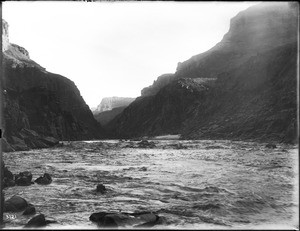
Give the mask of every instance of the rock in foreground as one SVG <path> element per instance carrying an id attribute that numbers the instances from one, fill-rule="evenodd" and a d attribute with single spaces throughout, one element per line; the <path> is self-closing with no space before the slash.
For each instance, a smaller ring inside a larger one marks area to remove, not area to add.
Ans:
<path id="1" fill-rule="evenodd" d="M 26 172 L 21 172 L 15 176 L 15 184 L 19 186 L 28 186 L 32 184 L 31 179 L 32 181 L 32 174 L 28 171 L 24 171 Z"/>
<path id="2" fill-rule="evenodd" d="M 93 213 L 90 217 L 89 219 L 93 222 L 97 223 L 100 227 L 108 228 L 123 227 L 129 226 L 132 227 L 151 227 L 159 223 L 160 219 L 161 218 L 157 215 L 151 212 L 129 213 L 113 213 L 99 212 L 97 213 Z"/>
<path id="3" fill-rule="evenodd" d="M 50 174 L 46 173 L 45 172 L 43 176 L 41 176 L 34 181 L 38 184 L 45 185 L 52 183 L 50 182 L 52 182 L 52 178 L 51 178 Z"/>
<path id="4" fill-rule="evenodd" d="M 19 196 L 15 195 L 14 196 L 4 202 L 4 207 L 3 205 L 4 212 L 18 212 L 24 210 L 28 205 L 27 201 L 23 198 Z"/>
<path id="5" fill-rule="evenodd" d="M 55 221 L 50 220 L 46 220 L 44 214 L 40 214 L 36 216 L 29 220 L 28 222 L 25 226 L 25 228 L 36 228 L 46 226 L 46 225 L 51 223 L 55 223 Z"/>

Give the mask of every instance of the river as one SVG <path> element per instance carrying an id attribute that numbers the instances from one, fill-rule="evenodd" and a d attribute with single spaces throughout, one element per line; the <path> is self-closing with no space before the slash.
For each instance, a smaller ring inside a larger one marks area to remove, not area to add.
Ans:
<path id="1" fill-rule="evenodd" d="M 57 221 L 57 223 L 48 225 L 47 228 L 85 228 L 90 229 L 98 227 L 89 220 L 90 215 L 95 212 L 120 212 L 153 211 L 165 219 L 163 223 L 152 228 L 157 229 L 167 228 L 176 229 L 241 229 L 264 228 L 289 229 L 298 227 L 299 190 L 298 147 L 292 145 L 278 144 L 275 149 L 266 148 L 264 143 L 212 140 L 153 140 L 155 146 L 151 148 L 138 147 L 138 141 L 103 140 L 92 142 L 79 141 L 73 142 L 65 142 L 63 146 L 46 149 L 3 153 L 4 161 L 11 172 L 16 173 L 23 171 L 31 171 L 34 179 L 46 172 L 52 176 L 53 182 L 48 185 L 15 186 L 4 189 L 6 199 L 14 195 L 19 195 L 35 206 L 38 213 L 43 213 L 46 217 Z M 14 219 L 9 218 L 5 213 L 6 228 L 20 228 L 30 219 L 16 212 Z M 108 191 L 104 194 L 95 193 L 95 188 L 98 183 L 104 184 Z"/>

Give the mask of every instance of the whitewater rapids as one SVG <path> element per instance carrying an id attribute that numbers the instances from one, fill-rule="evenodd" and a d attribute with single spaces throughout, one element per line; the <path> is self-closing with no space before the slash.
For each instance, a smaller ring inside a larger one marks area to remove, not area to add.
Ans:
<path id="1" fill-rule="evenodd" d="M 298 155 L 298 147 L 290 145 L 278 144 L 275 149 L 266 148 L 265 144 L 252 142 L 226 141 L 213 141 L 153 140 L 155 146 L 151 148 L 138 147 L 138 141 L 103 140 L 92 142 L 77 141 L 73 142 L 66 142 L 62 147 L 9 153 L 3 153 L 5 164 L 14 174 L 24 171 L 30 171 L 33 175 L 33 180 L 47 172 L 52 176 L 53 182 L 49 185 L 13 186 L 4 190 L 6 200 L 14 195 L 19 195 L 34 205 L 38 213 L 43 213 L 48 218 L 54 219 L 58 223 L 49 225 L 46 228 L 86 228 L 91 229 L 98 227 L 89 220 L 89 216 L 95 212 L 126 212 L 153 211 L 164 218 L 164 223 L 152 228 L 157 229 L 167 228 L 220 229 L 240 229 L 263 228 L 289 229 L 298 227 Z M 17 212 L 13 219 L 5 214 L 6 228 L 20 228 L 30 219 Z M 108 188 L 106 194 L 96 194 L 95 189 L 100 182 Z"/>

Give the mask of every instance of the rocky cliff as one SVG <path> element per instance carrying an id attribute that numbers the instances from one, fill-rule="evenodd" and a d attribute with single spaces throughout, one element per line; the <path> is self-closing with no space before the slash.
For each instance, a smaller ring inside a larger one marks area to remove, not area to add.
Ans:
<path id="1" fill-rule="evenodd" d="M 126 107 L 126 106 L 122 107 L 118 107 L 111 109 L 113 110 L 104 111 L 100 113 L 94 114 L 94 118 L 103 126 L 107 125 L 110 121 L 114 119 L 117 115 L 121 114 Z"/>
<path id="2" fill-rule="evenodd" d="M 296 141 L 297 133 L 297 57 L 298 5 L 281 2 L 282 3 L 264 3 L 253 6 L 241 12 L 231 20 L 229 31 L 218 44 L 206 52 L 195 56 L 188 60 L 179 64 L 173 76 L 169 75 L 167 82 L 163 81 L 161 85 L 155 83 L 150 88 L 155 89 L 154 94 L 144 94 L 149 96 L 140 98 L 134 102 L 109 124 L 110 129 L 118 136 L 138 136 L 156 134 L 181 133 L 183 137 L 196 139 L 203 138 L 274 140 L 278 141 L 291 142 Z M 195 80 L 188 85 L 194 91 L 187 95 L 184 89 L 176 90 L 172 86 L 183 79 Z M 197 88 L 197 84 L 205 84 L 208 88 L 205 92 L 194 90 L 193 85 Z M 163 123 L 164 119 L 173 121 L 169 123 Z M 179 106 L 183 110 L 176 110 Z M 167 115 L 166 111 L 173 112 Z M 176 120 L 171 119 L 176 116 Z M 170 91 L 166 89 L 174 89 Z"/>
<path id="3" fill-rule="evenodd" d="M 190 110 L 190 105 L 199 99 L 204 98 L 210 88 L 208 85 L 198 83 L 192 79 L 179 79 L 163 87 L 157 94 L 138 98 L 110 123 L 106 126 L 109 131 L 115 131 L 115 136 L 122 138 L 128 138 L 142 136 L 153 136 L 163 134 L 177 134 L 182 128 L 182 124 L 181 122 L 188 118 Z"/>
<path id="4" fill-rule="evenodd" d="M 297 43 L 290 44 L 281 46 L 260 54 L 256 57 L 253 57 L 241 66 L 221 75 L 217 81 L 215 86 L 203 100 L 197 102 L 193 107 L 193 111 L 192 116 L 185 121 L 185 126 L 182 133 L 185 138 L 199 138 L 244 139 L 286 142 L 298 143 L 297 134 Z"/>
<path id="5" fill-rule="evenodd" d="M 141 92 L 141 96 L 148 96 L 157 94 L 159 90 L 171 82 L 174 76 L 174 74 L 164 74 L 160 76 L 153 82 L 153 84 L 149 86 L 142 89 Z"/>
<path id="6" fill-rule="evenodd" d="M 125 107 L 129 105 L 129 104 L 135 100 L 135 98 L 125 97 L 119 97 L 113 96 L 115 97 L 107 97 L 102 99 L 101 102 L 93 112 L 93 114 L 98 114 L 105 111 L 111 110 L 114 108 L 121 107 Z"/>
<path id="7" fill-rule="evenodd" d="M 179 64 L 177 68 L 176 75 L 177 78 L 185 77 L 194 78 L 198 78 L 202 77 L 209 78 L 215 78 L 218 74 L 227 70 L 228 69 L 237 68 L 250 58 L 268 50 L 293 42 L 297 39 L 297 12 L 287 3 L 277 2 L 279 3 L 264 3 L 253 6 L 237 14 L 230 22 L 230 28 L 221 41 L 208 51 L 195 56 L 184 62 Z"/>
<path id="8" fill-rule="evenodd" d="M 3 41 L 6 41 L 3 47 L 3 70 L 1 82 L 3 91 L 1 97 L 3 100 L 4 133 L 5 141 L 4 148 L 11 151 L 24 149 L 46 147 L 51 143 L 44 140 L 71 140 L 98 139 L 103 137 L 104 133 L 102 128 L 99 123 L 95 120 L 92 113 L 80 94 L 80 93 L 74 82 L 60 75 L 48 72 L 37 63 L 30 59 L 28 51 L 17 45 L 9 43 L 8 34 L 8 25 L 3 19 Z"/>

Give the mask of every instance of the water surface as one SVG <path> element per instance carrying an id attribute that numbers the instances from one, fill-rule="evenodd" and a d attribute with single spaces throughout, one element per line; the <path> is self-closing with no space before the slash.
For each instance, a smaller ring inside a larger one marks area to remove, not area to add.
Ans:
<path id="1" fill-rule="evenodd" d="M 16 194 L 22 196 L 30 203 L 34 204 L 38 213 L 43 213 L 48 218 L 54 219 L 58 223 L 49 225 L 48 228 L 97 228 L 97 226 L 89 221 L 89 216 L 95 212 L 120 212 L 154 211 L 164 218 L 164 224 L 153 227 L 157 229 L 166 228 L 220 229 L 285 228 L 289 229 L 298 227 L 298 158 L 298 149 L 294 146 L 278 144 L 276 149 L 265 148 L 265 144 L 251 142 L 225 141 L 204 141 L 154 140 L 155 148 L 142 148 L 138 146 L 138 141 L 127 141 L 108 140 L 93 142 L 66 142 L 63 147 L 8 153 L 4 153 L 4 160 L 9 169 L 14 173 L 18 173 L 22 171 L 31 171 L 34 180 L 45 172 L 52 174 L 53 182 L 49 185 L 15 186 L 4 190 L 6 199 Z M 18 218 L 8 221 L 6 228 L 21 227 L 31 218 L 16 214 Z M 95 193 L 96 184 L 103 183 L 107 189 L 107 194 Z"/>

